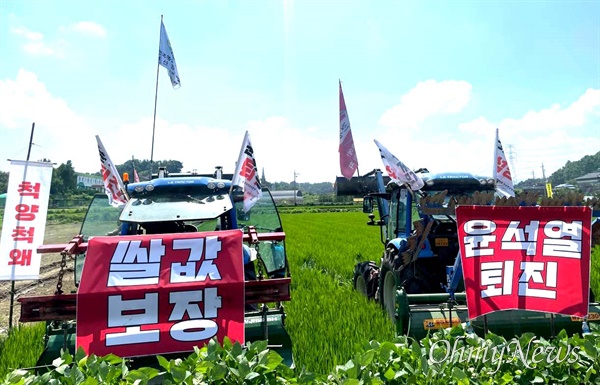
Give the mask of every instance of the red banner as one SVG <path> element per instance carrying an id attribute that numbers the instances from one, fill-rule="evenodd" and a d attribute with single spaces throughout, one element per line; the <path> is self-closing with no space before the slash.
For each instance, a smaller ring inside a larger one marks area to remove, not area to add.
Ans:
<path id="1" fill-rule="evenodd" d="M 89 241 L 82 277 L 77 296 L 77 346 L 82 346 L 87 354 L 105 355 L 111 353 L 123 357 L 161 354 L 190 351 L 196 346 L 202 346 L 215 336 L 222 343 L 224 336 L 244 344 L 244 278 L 242 256 L 242 232 L 238 230 L 213 232 L 108 237 L 93 237 Z"/>
<path id="2" fill-rule="evenodd" d="M 340 120 L 340 142 L 339 147 L 341 172 L 343 176 L 350 180 L 358 168 L 358 164 L 348 115 L 340 80 L 339 85 L 339 98 Z"/>
<path id="3" fill-rule="evenodd" d="M 518 309 L 546 312 L 582 317 L 588 314 L 589 301 L 591 237 L 591 209 L 587 207 L 544 207 L 458 206 L 456 212 L 460 249 L 469 315 L 471 319 L 499 310 Z"/>

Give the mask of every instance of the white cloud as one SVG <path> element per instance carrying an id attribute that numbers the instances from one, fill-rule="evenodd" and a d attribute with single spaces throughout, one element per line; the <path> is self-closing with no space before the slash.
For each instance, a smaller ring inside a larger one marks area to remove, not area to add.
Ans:
<path id="1" fill-rule="evenodd" d="M 23 27 L 17 27 L 11 29 L 11 32 L 17 35 L 25 37 L 27 40 L 34 41 L 41 41 L 43 38 L 43 34 L 38 32 L 35 32 Z"/>
<path id="2" fill-rule="evenodd" d="M 152 116 L 113 126 L 99 125 L 72 110 L 66 101 L 51 94 L 34 73 L 21 69 L 16 78 L 0 80 L 0 142 L 0 153 L 11 159 L 25 159 L 31 124 L 36 122 L 31 159 L 47 158 L 58 164 L 71 160 L 77 172 L 98 172 L 100 166 L 95 139 L 95 134 L 99 135 L 111 159 L 118 164 L 124 163 L 133 156 L 137 159 L 150 159 L 152 144 Z M 250 132 L 259 171 L 264 170 L 268 181 L 291 181 L 295 170 L 298 174 L 298 182 L 334 181 L 337 161 L 337 136 L 335 132 L 324 141 L 319 136 L 320 130 L 314 127 L 296 128 L 284 117 L 271 117 L 266 119 L 247 122 L 246 127 L 206 127 L 171 122 L 158 118 L 156 122 L 153 161 L 168 159 L 179 160 L 184 164 L 184 171 L 212 172 L 215 166 L 222 166 L 227 174 L 233 172 L 246 129 Z M 7 170 L 8 164 L 0 161 L 0 169 Z"/>
<path id="3" fill-rule="evenodd" d="M 592 89 L 588 89 L 585 93 L 574 102 L 567 107 L 561 108 L 560 104 L 554 104 L 549 108 L 536 111 L 528 111 L 522 118 L 506 118 L 499 122 L 497 126 L 504 132 L 510 135 L 519 134 L 537 133 L 542 132 L 546 133 L 567 128 L 573 128 L 582 126 L 589 122 L 591 118 L 600 116 L 600 90 Z M 465 132 L 476 133 L 480 131 L 482 125 L 492 125 L 485 118 L 481 117 L 474 121 L 460 125 L 459 129 Z"/>
<path id="4" fill-rule="evenodd" d="M 493 146 L 497 126 L 507 156 L 512 159 L 511 170 L 517 181 L 535 177 L 542 177 L 542 163 L 547 177 L 570 161 L 575 161 L 600 151 L 600 90 L 588 89 L 575 101 L 563 107 L 556 104 L 540 110 L 532 110 L 520 117 L 490 121 L 485 116 L 460 124 L 457 129 L 436 130 L 435 124 L 415 131 L 418 124 L 430 116 L 440 112 L 458 112 L 467 104 L 470 87 L 467 83 L 459 102 L 446 104 L 438 87 L 417 87 L 402 97 L 402 103 L 393 109 L 395 126 L 390 124 L 385 131 L 379 131 L 376 138 L 410 168 L 426 167 L 431 171 L 465 171 L 483 175 L 491 175 L 493 164 Z M 376 149 L 373 143 L 356 143 L 362 171 L 383 167 L 381 161 L 374 156 Z M 397 128 L 402 126 L 399 122 L 409 127 L 412 123 L 412 130 L 402 130 L 400 135 Z M 400 115 L 405 113 L 408 117 L 401 119 Z"/>
<path id="5" fill-rule="evenodd" d="M 499 135 L 506 153 L 513 156 L 513 172 L 519 180 L 527 179 L 533 176 L 542 177 L 542 163 L 547 177 L 562 166 L 568 161 L 576 161 L 587 155 L 594 154 L 600 150 L 600 90 L 588 89 L 583 95 L 566 107 L 562 108 L 559 104 L 555 104 L 548 108 L 537 111 L 531 110 L 519 118 L 506 118 L 496 123 L 488 121 L 484 116 L 459 125 L 459 131 L 469 136 L 478 135 L 484 137 L 487 142 L 493 143 L 495 132 L 495 128 L 499 128 Z"/>
<path id="6" fill-rule="evenodd" d="M 375 168 L 383 168 L 373 139 L 377 139 L 410 168 L 425 167 L 432 171 L 467 171 L 484 175 L 491 175 L 493 160 L 493 145 L 495 128 L 500 127 L 500 136 L 506 152 L 516 157 L 516 168 L 510 168 L 518 180 L 529 178 L 533 169 L 539 178 L 543 162 L 547 176 L 569 161 L 600 151 L 600 124 L 598 90 L 588 90 L 574 102 L 564 108 L 554 107 L 526 113 L 521 117 L 492 122 L 483 116 L 462 124 L 456 129 L 431 134 L 427 125 L 422 131 L 398 133 L 397 129 L 374 130 L 368 133 L 354 132 L 361 176 Z M 48 158 L 59 164 L 71 159 L 77 172 L 94 172 L 99 170 L 99 161 L 94 135 L 99 134 L 112 160 L 120 165 L 133 157 L 137 159 L 149 159 L 152 145 L 152 116 L 116 123 L 96 122 L 73 111 L 68 102 L 52 94 L 34 73 L 21 69 L 15 79 L 0 79 L 0 152 L 5 158 L 22 159 L 26 157 L 31 123 L 36 122 L 32 159 Z M 154 160 L 173 159 L 183 162 L 185 171 L 213 172 L 215 166 L 222 166 L 227 174 L 233 172 L 245 131 L 249 130 L 260 174 L 264 170 L 268 181 L 293 181 L 294 172 L 299 173 L 297 182 L 332 182 L 340 175 L 337 130 L 322 126 L 298 127 L 285 117 L 274 116 L 233 127 L 211 127 L 167 121 L 159 117 L 156 122 L 154 149 Z M 0 169 L 6 170 L 8 162 L 0 162 Z M 426 104 L 430 99 L 424 94 L 421 101 Z M 541 129 L 545 124 L 552 125 L 552 129 Z"/>
<path id="7" fill-rule="evenodd" d="M 63 32 L 75 31 L 83 35 L 92 37 L 105 38 L 107 35 L 106 29 L 98 23 L 91 21 L 81 21 L 83 22 L 78 22 L 65 27 L 60 26 L 59 30 Z"/>
<path id="8" fill-rule="evenodd" d="M 36 56 L 58 56 L 61 54 L 59 52 L 45 41 L 43 33 L 33 31 L 21 26 L 10 29 L 12 33 L 21 37 L 25 40 L 22 46 L 23 51 L 29 54 Z"/>
<path id="9" fill-rule="evenodd" d="M 158 118 L 156 123 L 153 160 L 173 159 L 181 161 L 184 166 L 183 172 L 195 170 L 205 173 L 214 171 L 215 166 L 222 166 L 225 173 L 232 173 L 241 148 L 245 130 L 249 131 L 259 172 L 262 173 L 263 168 L 268 181 L 292 181 L 294 172 L 300 173 L 296 181 L 333 181 L 335 177 L 335 169 L 337 152 L 336 135 L 332 135 L 332 139 L 323 141 L 314 136 L 313 128 L 302 129 L 294 128 L 284 117 L 271 117 L 263 120 L 251 121 L 244 127 L 234 130 L 224 127 L 191 126 L 187 124 L 174 123 Z M 118 164 L 123 163 L 133 156 L 137 159 L 150 159 L 152 143 L 152 118 L 148 117 L 129 124 L 121 125 L 116 133 L 106 134 L 98 132 L 112 160 Z"/>
<path id="10" fill-rule="evenodd" d="M 89 125 L 84 118 L 72 111 L 65 100 L 52 95 L 34 73 L 20 69 L 15 80 L 9 79 L 0 80 L 0 138 L 0 152 L 10 158 L 17 159 L 26 159 L 31 123 L 35 122 L 36 126 L 33 139 L 34 146 L 32 148 L 31 159 L 36 160 L 43 158 L 48 158 L 55 162 L 63 163 L 72 159 L 77 166 L 75 160 L 85 156 L 94 150 L 94 146 L 86 146 L 85 142 L 80 139 L 90 136 L 92 132 Z"/>
<path id="11" fill-rule="evenodd" d="M 22 38 L 23 42 L 21 48 L 25 53 L 35 56 L 52 56 L 60 58 L 64 57 L 70 42 L 62 37 L 56 37 L 46 38 L 43 33 L 33 31 L 21 25 L 10 29 L 12 33 Z M 58 31 L 64 34 L 68 37 L 72 37 L 75 34 L 89 37 L 100 38 L 105 38 L 107 33 L 104 27 L 96 22 L 88 21 L 83 21 L 64 26 L 59 27 Z"/>
<path id="12" fill-rule="evenodd" d="M 406 94 L 402 96 L 400 103 L 385 112 L 378 123 L 387 127 L 418 129 L 420 124 L 431 116 L 441 114 L 454 114 L 459 112 L 469 103 L 472 85 L 465 81 L 461 81 L 449 80 L 438 82 L 434 80 L 429 80 L 419 83 Z"/>

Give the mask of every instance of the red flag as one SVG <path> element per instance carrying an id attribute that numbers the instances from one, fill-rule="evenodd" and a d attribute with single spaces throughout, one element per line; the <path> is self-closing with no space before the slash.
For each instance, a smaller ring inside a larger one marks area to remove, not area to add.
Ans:
<path id="1" fill-rule="evenodd" d="M 134 166 L 133 172 L 134 170 L 134 182 L 136 183 L 140 182 L 139 176 L 135 167 Z"/>
<path id="2" fill-rule="evenodd" d="M 349 180 L 358 169 L 358 163 L 350 125 L 340 80 L 339 85 L 339 94 L 340 116 L 340 143 L 339 147 L 341 174 Z"/>

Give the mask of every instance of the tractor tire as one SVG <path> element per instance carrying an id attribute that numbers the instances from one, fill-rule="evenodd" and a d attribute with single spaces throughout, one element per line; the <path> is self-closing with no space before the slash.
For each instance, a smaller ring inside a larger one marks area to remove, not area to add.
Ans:
<path id="1" fill-rule="evenodd" d="M 397 309 L 396 298 L 396 292 L 399 287 L 403 287 L 407 294 L 415 294 L 432 293 L 439 292 L 435 288 L 435 281 L 432 275 L 428 273 L 427 269 L 423 268 L 418 261 L 405 266 L 400 267 L 399 269 L 395 268 L 400 257 L 396 257 L 392 260 L 385 258 L 383 259 L 379 278 L 379 300 L 381 305 L 388 315 L 392 322 L 396 322 Z"/>
<path id="2" fill-rule="evenodd" d="M 394 324 L 396 320 L 396 301 L 397 279 L 397 274 L 392 264 L 394 263 L 384 258 L 382 262 L 381 270 L 379 278 L 379 300 L 381 305 L 388 315 Z"/>
<path id="3" fill-rule="evenodd" d="M 356 265 L 355 268 L 353 280 L 353 285 L 355 289 L 369 299 L 375 299 L 379 273 L 379 267 L 373 262 L 370 261 L 366 262 L 362 262 Z"/>

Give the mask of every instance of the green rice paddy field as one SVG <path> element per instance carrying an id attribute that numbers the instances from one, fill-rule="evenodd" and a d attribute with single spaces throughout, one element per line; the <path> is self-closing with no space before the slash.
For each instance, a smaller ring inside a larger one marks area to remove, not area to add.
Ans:
<path id="1" fill-rule="evenodd" d="M 367 260 L 379 261 L 383 248 L 379 238 L 379 228 L 366 225 L 366 215 L 359 212 L 330 212 L 326 213 L 290 213 L 281 215 L 286 235 L 286 244 L 292 275 L 292 300 L 285 305 L 288 315 L 286 321 L 288 330 L 291 335 L 296 366 L 315 373 L 329 373 L 336 365 L 346 363 L 360 347 L 372 340 L 391 340 L 394 335 L 393 326 L 378 305 L 368 301 L 352 289 L 353 268 L 357 262 Z M 6 361 L 10 348 L 19 351 L 40 349 L 39 338 L 36 344 L 26 345 L 36 339 L 35 335 L 43 333 L 43 327 L 37 327 L 35 331 L 28 330 L 26 335 L 17 340 L 0 342 L 0 378 L 4 377 Z M 596 248 L 592 258 L 592 286 L 596 293 L 600 293 L 600 248 Z M 35 364 L 36 351 L 30 351 L 26 359 L 34 361 L 21 362 L 23 367 Z"/>

